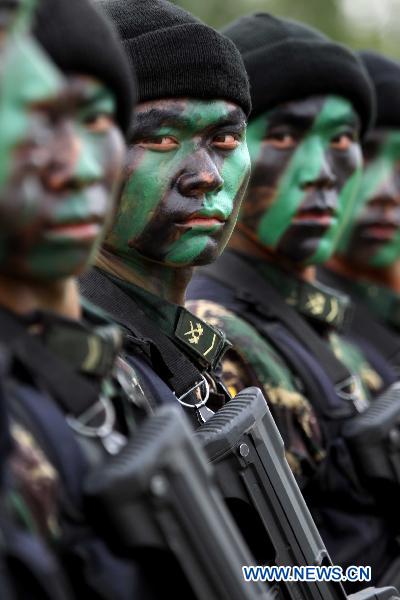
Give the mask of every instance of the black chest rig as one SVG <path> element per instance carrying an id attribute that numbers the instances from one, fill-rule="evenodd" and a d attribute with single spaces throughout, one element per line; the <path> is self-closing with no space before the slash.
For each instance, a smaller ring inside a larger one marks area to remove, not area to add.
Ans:
<path id="1" fill-rule="evenodd" d="M 328 440 L 342 439 L 349 450 L 360 480 L 382 506 L 382 513 L 392 520 L 398 531 L 400 527 L 397 508 L 400 491 L 400 383 L 395 384 L 371 402 L 369 406 L 360 411 L 357 399 L 357 385 L 352 385 L 352 376 L 345 366 L 335 357 L 328 345 L 305 320 L 301 318 L 246 260 L 231 253 L 226 253 L 217 264 L 206 268 L 206 275 L 215 279 L 234 289 L 237 297 L 245 307 L 243 317 L 273 343 L 305 384 L 308 396 L 316 410 Z"/>
<path id="2" fill-rule="evenodd" d="M 104 451 L 109 454 L 118 453 L 130 432 L 129 424 L 142 419 L 150 410 L 148 401 L 132 369 L 121 361 L 117 363 L 117 353 L 123 340 L 119 328 L 101 320 L 100 316 L 90 312 L 90 318 L 97 320 L 96 327 L 88 326 L 47 313 L 38 313 L 29 317 L 30 322 L 22 321 L 7 311 L 0 309 L 0 340 L 8 350 L 11 376 L 48 394 L 65 416 L 69 426 L 77 435 L 79 441 L 99 440 Z"/>
<path id="3" fill-rule="evenodd" d="M 101 271 L 95 269 L 80 280 L 82 294 L 109 314 L 124 330 L 126 334 L 125 355 L 140 353 L 145 357 L 155 372 L 172 390 L 177 400 L 185 409 L 195 426 L 207 421 L 213 414 L 231 398 L 218 376 L 218 364 L 223 354 L 230 345 L 222 332 L 206 323 L 182 307 L 178 309 L 173 336 L 168 335 L 155 326 L 136 301 L 125 292 Z"/>
<path id="4" fill-rule="evenodd" d="M 346 319 L 345 311 L 341 305 L 336 305 L 328 294 L 319 303 L 317 298 L 310 304 L 310 291 L 306 288 L 297 290 L 297 297 L 291 297 L 290 305 L 261 274 L 245 258 L 228 250 L 215 264 L 205 267 L 202 271 L 206 276 L 216 280 L 231 289 L 240 306 L 240 315 L 257 329 L 260 334 L 271 342 L 285 359 L 304 385 L 306 394 L 311 401 L 320 419 L 325 425 L 325 434 L 336 436 L 342 422 L 356 415 L 365 408 L 360 400 L 358 380 L 334 354 L 326 342 L 298 311 L 299 306 L 303 306 L 302 314 L 308 306 L 310 311 L 318 312 L 321 321 L 326 322 L 326 317 L 342 322 Z"/>
<path id="5" fill-rule="evenodd" d="M 128 600 L 132 595 L 132 577 L 140 577 L 130 565 L 116 558 L 92 529 L 86 514 L 83 499 L 83 485 L 90 468 L 103 463 L 107 455 L 118 453 L 150 410 L 140 386 L 136 389 L 132 381 L 133 370 L 114 369 L 115 358 L 118 347 L 118 328 L 103 321 L 93 327 L 61 319 L 56 315 L 37 313 L 23 320 L 4 310 L 0 310 L 0 356 L 3 361 L 1 385 L 10 414 L 31 434 L 57 471 L 61 488 L 58 500 L 62 534 L 55 549 L 77 597 L 94 598 L 104 600 Z M 51 598 L 59 596 L 50 592 Z"/>

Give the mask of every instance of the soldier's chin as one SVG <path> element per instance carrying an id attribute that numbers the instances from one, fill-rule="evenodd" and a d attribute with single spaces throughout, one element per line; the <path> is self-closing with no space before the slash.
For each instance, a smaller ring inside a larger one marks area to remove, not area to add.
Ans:
<path id="1" fill-rule="evenodd" d="M 385 244 L 381 242 L 374 242 L 370 240 L 368 242 L 364 240 L 354 237 L 345 253 L 342 253 L 350 262 L 361 267 L 365 266 L 370 266 L 371 261 Z"/>
<path id="2" fill-rule="evenodd" d="M 277 252 L 279 254 L 287 260 L 297 265 L 307 265 L 314 264 L 313 259 L 319 248 L 321 240 L 319 239 L 311 239 L 307 240 L 303 240 L 302 243 L 283 245 L 282 246 L 278 245 Z M 324 260 L 328 260 L 326 256 Z"/>
<path id="3" fill-rule="evenodd" d="M 220 257 L 226 244 L 222 244 L 221 241 L 217 241 L 211 238 L 204 249 L 198 257 L 193 261 L 192 266 L 204 266 L 214 262 Z"/>

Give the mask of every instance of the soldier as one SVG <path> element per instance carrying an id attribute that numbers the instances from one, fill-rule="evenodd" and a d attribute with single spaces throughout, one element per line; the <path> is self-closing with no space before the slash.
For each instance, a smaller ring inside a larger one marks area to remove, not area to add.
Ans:
<path id="1" fill-rule="evenodd" d="M 351 204 L 361 171 L 360 134 L 368 128 L 372 115 L 372 93 L 370 83 L 358 59 L 348 50 L 334 43 L 318 32 L 298 23 L 261 13 L 241 18 L 223 30 L 239 47 L 249 74 L 253 107 L 247 136 L 253 171 L 238 223 L 228 250 L 216 264 L 199 271 L 189 288 L 189 308 L 202 318 L 223 329 L 234 346 L 225 356 L 223 363 L 223 380 L 233 394 L 251 384 L 263 387 L 287 447 L 287 455 L 330 553 L 338 564 L 371 564 L 376 582 L 397 554 L 398 550 L 384 518 L 360 483 L 341 435 L 342 424 L 368 406 L 370 397 L 382 389 L 382 380 L 358 349 L 343 339 L 341 329 L 346 321 L 348 300 L 343 296 L 316 283 L 315 265 L 327 259 L 334 249 L 344 217 Z"/>
<path id="2" fill-rule="evenodd" d="M 85 269 L 93 257 L 112 206 L 112 192 L 121 170 L 125 147 L 122 133 L 127 131 L 135 98 L 124 54 L 109 24 L 84 0 L 41 0 L 35 23 L 35 36 L 42 47 L 24 30 L 10 40 L 3 66 L 0 99 L 0 322 L 1 392 L 9 407 L 14 446 L 10 460 L 11 481 L 9 497 L 13 518 L 25 531 L 38 537 L 47 548 L 33 543 L 30 535 L 14 540 L 18 543 L 6 548 L 19 598 L 57 599 L 68 597 L 114 599 L 148 598 L 133 566 L 116 558 L 89 525 L 83 511 L 83 483 L 89 467 L 118 450 L 146 412 L 141 406 L 143 396 L 130 384 L 130 398 L 113 374 L 114 360 L 120 348 L 120 330 L 91 308 L 81 308 L 75 275 Z M 66 579 L 50 567 L 55 555 L 61 558 Z M 28 571 L 21 563 L 21 555 L 28 563 Z"/>
<path id="3" fill-rule="evenodd" d="M 230 597 L 270 597 L 263 585 L 248 586 L 243 580 L 240 566 L 252 560 L 210 477 L 210 467 L 187 431 L 180 430 L 177 442 L 187 451 L 179 466 L 173 459 L 178 447 L 162 433 L 168 411 L 148 420 L 153 404 L 151 393 L 144 392 L 133 368 L 118 356 L 122 348 L 122 332 L 104 313 L 79 298 L 75 276 L 90 266 L 112 206 L 112 191 L 118 179 L 125 149 L 121 132 L 127 132 L 135 102 L 130 83 L 133 74 L 112 31 L 87 0 L 42 0 L 36 16 L 35 35 L 54 63 L 28 35 L 12 44 L 4 73 L 5 90 L 0 107 L 1 216 L 0 291 L 0 347 L 1 387 L 11 411 L 14 448 L 11 458 L 13 518 L 48 547 L 46 556 L 27 545 L 26 552 L 41 575 L 39 590 L 25 570 L 18 580 L 18 598 L 64 600 L 69 597 L 99 600 L 149 600 L 164 597 L 166 581 L 172 581 L 176 597 L 204 597 L 210 589 Z M 67 584 L 60 575 L 50 581 L 48 556 L 61 558 Z M 163 456 L 157 461 L 153 442 L 155 428 L 172 466 L 168 473 Z M 206 530 L 208 545 L 195 543 L 188 530 L 188 522 L 195 531 Z M 113 479 L 111 512 L 104 506 L 104 494 L 110 493 L 110 480 L 117 472 L 118 486 Z M 205 547 L 218 549 L 213 560 L 204 565 Z M 149 344 L 147 340 L 132 338 L 133 350 Z M 131 459 L 139 454 L 150 461 L 146 468 Z M 177 405 L 171 391 L 164 383 L 163 402 L 167 395 Z M 129 455 L 116 456 L 117 464 L 109 458 L 125 448 Z M 199 516 L 193 512 L 200 486 Z M 140 543 L 132 532 L 139 521 Z M 121 464 L 126 488 L 121 490 Z M 194 499 L 187 512 L 183 501 Z M 120 533 L 116 536 L 113 520 L 118 522 Z M 179 517 L 172 523 L 172 508 Z M 142 436 L 135 437 L 144 421 Z M 193 337 L 202 336 L 195 326 Z M 124 505 L 115 513 L 114 504 Z M 157 545 L 157 554 L 148 550 Z M 141 509 L 141 518 L 133 520 Z M 152 480 L 155 467 L 160 469 Z"/>
<path id="4" fill-rule="evenodd" d="M 213 261 L 222 252 L 235 224 L 241 200 L 249 175 L 249 156 L 245 140 L 246 118 L 250 108 L 247 76 L 239 53 L 232 42 L 183 10 L 163 0 L 109 0 L 99 3 L 117 27 L 138 78 L 139 98 L 116 216 L 104 242 L 96 270 L 82 279 L 83 294 L 112 315 L 125 329 L 133 347 L 127 352 L 130 360 L 135 356 L 135 365 L 162 404 L 171 391 L 188 412 L 196 426 L 208 419 L 230 397 L 215 374 L 219 359 L 227 347 L 225 336 L 183 308 L 185 290 L 195 266 Z M 139 366 L 136 356 L 140 341 L 143 360 Z"/>
<path id="5" fill-rule="evenodd" d="M 35 553 L 44 553 L 51 563 L 51 558 L 35 536 L 28 536 L 13 522 L 7 506 L 7 496 L 10 491 L 9 481 L 10 477 L 9 468 L 9 457 L 12 450 L 12 441 L 5 395 L 3 389 L 1 376 L 6 362 L 4 353 L 1 348 L 0 353 L 0 525 L 2 541 L 0 560 L 0 597 L 5 600 L 10 600 L 16 597 L 15 581 L 12 585 L 12 574 L 11 569 L 6 570 L 6 563 L 10 568 L 10 561 L 17 556 L 19 560 L 29 572 L 29 560 L 26 562 L 21 542 L 34 548 Z M 7 59 L 6 58 L 17 28 L 23 32 L 30 26 L 32 14 L 31 7 L 28 2 L 21 2 L 16 1 L 0 6 L 0 104 L 5 91 L 2 76 Z M 54 593 L 53 581 L 49 576 L 49 587 Z M 51 568 L 57 571 L 57 567 L 53 561 Z M 19 542 L 20 550 L 17 549 L 17 541 Z M 54 598 L 59 597 L 54 594 Z"/>
<path id="6" fill-rule="evenodd" d="M 394 61 L 373 52 L 361 52 L 360 56 L 374 85 L 377 101 L 377 116 L 374 129 L 367 134 L 362 145 L 365 164 L 362 182 L 352 216 L 348 221 L 336 254 L 329 263 L 329 269 L 321 269 L 319 278 L 329 285 L 345 292 L 354 300 L 354 312 L 349 335 L 362 349 L 381 376 L 388 382 L 398 379 L 400 364 L 399 332 L 400 328 L 400 279 L 399 275 L 400 259 L 400 65 Z"/>

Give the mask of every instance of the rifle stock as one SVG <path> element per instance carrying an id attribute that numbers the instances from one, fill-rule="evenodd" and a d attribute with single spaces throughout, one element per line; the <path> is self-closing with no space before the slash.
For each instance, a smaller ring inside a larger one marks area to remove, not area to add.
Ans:
<path id="1" fill-rule="evenodd" d="M 237 395 L 195 433 L 215 468 L 220 489 L 256 559 L 258 564 L 272 564 L 286 566 L 304 565 L 327 566 L 332 564 L 330 558 L 284 455 L 284 444 L 261 391 L 257 388 L 248 388 Z M 296 600 L 345 600 L 347 596 L 340 582 L 321 582 L 283 582 L 279 585 L 278 598 Z M 371 600 L 375 598 L 399 598 L 395 589 L 380 590 L 370 589 L 350 596 L 351 600 Z"/>
<path id="2" fill-rule="evenodd" d="M 358 470 L 363 478 L 366 485 L 378 499 L 383 497 L 384 503 L 388 509 L 388 500 L 392 499 L 393 513 L 397 516 L 400 494 L 400 383 L 396 382 L 371 403 L 368 409 L 347 422 L 343 429 L 343 436 L 350 448 Z M 397 517 L 398 524 L 400 521 Z"/>
<path id="3" fill-rule="evenodd" d="M 182 411 L 176 407 L 163 407 L 141 427 L 136 436 L 117 456 L 111 458 L 108 463 L 90 474 L 86 484 L 88 507 L 96 526 L 102 533 L 112 548 L 120 554 L 137 559 L 148 551 L 165 550 L 173 554 L 185 575 L 193 596 L 199 600 L 272 600 L 267 585 L 259 583 L 245 583 L 242 574 L 242 566 L 253 560 L 211 477 L 212 468 L 204 456 Z M 153 578 L 161 577 L 154 562 Z M 174 585 L 179 583 L 175 578 Z"/>
<path id="4" fill-rule="evenodd" d="M 399 596 L 397 591 L 394 587 L 374 588 L 366 588 L 366 589 L 351 595 L 347 598 L 350 600 L 398 600 Z"/>

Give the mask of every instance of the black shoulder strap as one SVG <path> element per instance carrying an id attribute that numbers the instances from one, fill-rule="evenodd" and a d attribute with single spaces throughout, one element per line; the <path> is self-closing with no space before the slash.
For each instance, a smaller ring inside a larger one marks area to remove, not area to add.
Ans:
<path id="1" fill-rule="evenodd" d="M 385 325 L 376 320 L 374 316 L 366 306 L 364 306 L 361 300 L 355 308 L 351 326 L 351 330 L 358 336 L 372 342 L 373 345 L 387 361 L 396 367 L 400 367 L 400 335 L 394 333 Z"/>
<path id="2" fill-rule="evenodd" d="M 34 379 L 38 378 L 48 391 L 57 401 L 64 411 L 77 417 L 84 413 L 97 402 L 99 393 L 98 389 L 83 377 L 75 372 L 70 366 L 48 350 L 35 336 L 29 334 L 17 318 L 7 311 L 0 309 L 0 340 L 7 348 L 12 356 L 16 357 L 32 375 Z"/>
<path id="3" fill-rule="evenodd" d="M 293 308 L 289 306 L 274 288 L 243 258 L 232 252 L 225 252 L 217 262 L 202 269 L 208 276 L 217 280 L 233 290 L 238 298 L 245 301 L 250 305 L 256 306 L 259 312 L 268 319 L 282 322 L 291 333 L 299 340 L 324 368 L 326 373 L 338 391 L 344 386 L 348 386 L 352 376 L 345 366 L 339 361 L 329 347 L 305 320 Z"/>
<path id="4" fill-rule="evenodd" d="M 203 381 L 203 377 L 200 372 L 178 347 L 158 328 L 149 319 L 132 298 L 111 281 L 108 277 L 97 269 L 94 269 L 80 278 L 80 284 L 81 294 L 105 311 L 118 323 L 136 338 L 138 338 L 149 346 L 152 356 L 152 366 L 162 379 L 166 379 L 178 398 L 184 395 L 190 390 L 197 387 Z"/>
<path id="5" fill-rule="evenodd" d="M 337 275 L 328 269 L 324 268 L 319 270 L 318 277 L 333 288 L 337 287 L 342 290 L 353 300 L 354 306 L 353 316 L 350 329 L 359 337 L 371 342 L 375 349 L 392 365 L 398 368 L 400 367 L 400 334 L 391 331 L 390 327 L 381 322 L 371 311 L 360 296 L 355 292 L 351 285 L 344 277 Z"/>

